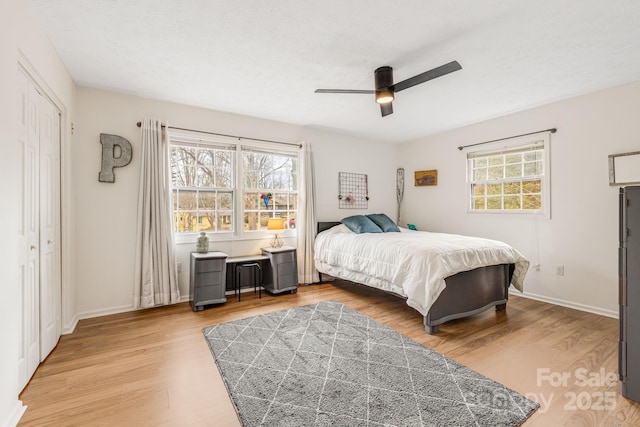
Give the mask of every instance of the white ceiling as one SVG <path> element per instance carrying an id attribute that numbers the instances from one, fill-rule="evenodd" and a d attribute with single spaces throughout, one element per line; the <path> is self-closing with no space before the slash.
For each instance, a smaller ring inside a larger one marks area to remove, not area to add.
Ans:
<path id="1" fill-rule="evenodd" d="M 29 0 L 31 7 L 77 84 L 301 125 L 319 127 L 376 140 L 398 143 L 551 102 L 640 79 L 640 0 L 348 0 L 299 1 L 294 0 Z M 397 82 L 453 60 L 458 60 L 464 69 L 395 94 L 394 114 L 383 118 L 372 95 L 314 94 L 316 88 L 373 89 L 373 71 L 381 65 L 392 65 Z"/>

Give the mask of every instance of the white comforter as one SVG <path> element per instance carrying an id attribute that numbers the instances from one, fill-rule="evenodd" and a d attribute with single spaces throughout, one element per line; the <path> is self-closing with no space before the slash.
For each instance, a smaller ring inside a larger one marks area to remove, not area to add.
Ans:
<path id="1" fill-rule="evenodd" d="M 524 278 L 530 263 L 516 249 L 500 241 L 450 234 L 413 231 L 401 228 L 401 232 L 356 234 L 341 224 L 317 235 L 315 243 L 315 261 L 318 271 L 340 278 L 369 285 L 402 295 L 407 298 L 407 304 L 425 315 L 445 287 L 445 278 L 454 274 L 484 266 L 514 263 L 515 269 L 511 283 L 522 292 Z"/>

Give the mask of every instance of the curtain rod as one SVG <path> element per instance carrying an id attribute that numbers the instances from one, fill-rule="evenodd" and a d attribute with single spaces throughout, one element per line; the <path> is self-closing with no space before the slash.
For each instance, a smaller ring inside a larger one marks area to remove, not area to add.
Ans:
<path id="1" fill-rule="evenodd" d="M 255 138 L 224 134 L 212 132 L 183 128 L 179 127 L 170 126 L 167 128 L 171 129 L 187 131 L 196 132 L 212 135 L 228 137 L 233 138 L 249 140 L 256 141 L 273 143 L 289 145 L 297 146 L 302 149 L 302 144 L 298 143 L 292 143 L 272 140 L 260 139 Z M 137 127 L 141 127 L 142 122 L 137 122 Z M 166 127 L 163 123 L 162 128 Z"/>
<path id="2" fill-rule="evenodd" d="M 525 136 L 527 136 L 539 133 L 546 132 L 554 133 L 557 132 L 557 128 L 551 128 L 549 129 L 541 130 L 539 131 L 522 134 L 514 136 L 496 139 L 468 145 L 458 147 L 459 150 L 463 150 L 465 148 L 496 142 L 504 140 L 509 139 Z"/>

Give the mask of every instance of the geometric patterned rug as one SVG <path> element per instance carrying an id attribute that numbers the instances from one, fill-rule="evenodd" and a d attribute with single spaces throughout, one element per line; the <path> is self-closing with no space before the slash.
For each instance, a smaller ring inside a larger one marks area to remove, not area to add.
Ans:
<path id="1" fill-rule="evenodd" d="M 335 301 L 326 301 L 314 304 L 229 322 L 204 328 L 203 332 L 243 425 L 250 426 L 477 426 L 519 426 L 540 406 L 520 394 L 412 340 L 361 313 Z"/>

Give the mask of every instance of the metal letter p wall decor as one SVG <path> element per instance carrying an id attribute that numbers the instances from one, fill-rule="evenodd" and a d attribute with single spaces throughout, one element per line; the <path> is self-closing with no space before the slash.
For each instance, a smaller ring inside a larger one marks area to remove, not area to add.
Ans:
<path id="1" fill-rule="evenodd" d="M 115 182 L 115 176 L 112 168 L 125 166 L 130 163 L 132 156 L 132 147 L 129 141 L 121 136 L 100 133 L 100 142 L 102 145 L 102 151 L 101 170 L 99 174 L 99 181 L 112 183 Z M 116 151 L 119 154 L 116 156 Z"/>

